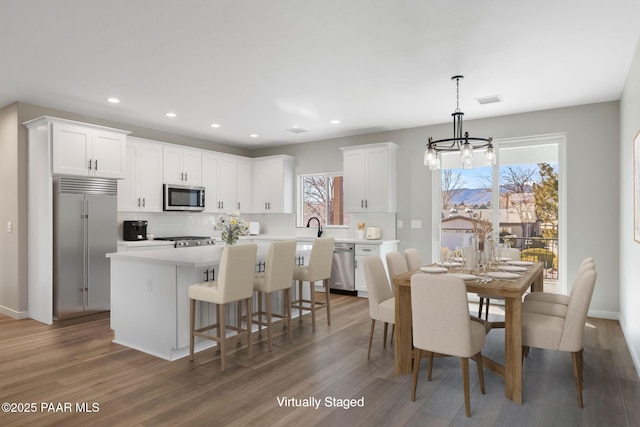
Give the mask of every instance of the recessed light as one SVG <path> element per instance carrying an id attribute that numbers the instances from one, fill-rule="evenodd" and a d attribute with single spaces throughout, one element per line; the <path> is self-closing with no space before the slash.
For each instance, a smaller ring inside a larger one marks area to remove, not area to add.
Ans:
<path id="1" fill-rule="evenodd" d="M 120 102 L 120 100 L 118 98 L 114 97 L 110 97 L 106 99 L 106 100 L 110 103 L 116 104 Z"/>
<path id="2" fill-rule="evenodd" d="M 175 114 L 177 113 L 170 112 L 166 113 L 166 117 L 173 118 L 174 118 L 178 115 Z"/>
<path id="3" fill-rule="evenodd" d="M 334 119 L 335 120 L 331 120 L 330 123 L 333 124 L 340 124 L 341 122 L 340 120 Z"/>
<path id="4" fill-rule="evenodd" d="M 476 98 L 476 100 L 480 105 L 484 105 L 494 103 L 498 103 L 503 101 L 501 97 L 498 95 L 492 95 L 494 96 L 489 96 L 478 98 Z"/>
<path id="5" fill-rule="evenodd" d="M 212 123 L 210 126 L 213 128 L 220 128 L 220 124 L 216 123 Z"/>
<path id="6" fill-rule="evenodd" d="M 255 134 L 250 134 L 250 137 L 253 138 L 257 138 L 258 136 L 258 134 L 257 134 L 253 133 Z"/>

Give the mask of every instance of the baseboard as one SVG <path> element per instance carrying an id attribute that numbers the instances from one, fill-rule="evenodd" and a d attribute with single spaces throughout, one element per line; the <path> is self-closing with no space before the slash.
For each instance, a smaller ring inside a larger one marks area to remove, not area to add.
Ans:
<path id="1" fill-rule="evenodd" d="M 18 311 L 2 306 L 0 306 L 0 314 L 3 314 L 18 320 L 29 318 L 29 314 L 28 311 Z"/>
<path id="2" fill-rule="evenodd" d="M 618 312 L 614 312 L 599 310 L 589 310 L 588 313 L 588 317 L 599 318 L 613 320 L 620 320 L 620 315 Z"/>

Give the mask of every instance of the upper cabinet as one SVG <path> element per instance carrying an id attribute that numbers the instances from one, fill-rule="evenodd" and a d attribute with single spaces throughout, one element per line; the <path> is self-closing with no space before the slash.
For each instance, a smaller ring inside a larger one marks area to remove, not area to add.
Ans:
<path id="1" fill-rule="evenodd" d="M 161 212 L 163 208 L 162 189 L 163 145 L 137 138 L 129 137 L 127 143 L 127 171 L 125 179 L 118 182 L 118 211 L 140 212 Z"/>
<path id="2" fill-rule="evenodd" d="M 397 145 L 392 142 L 343 148 L 344 187 L 345 211 L 350 212 L 396 212 L 396 155 Z"/>
<path id="3" fill-rule="evenodd" d="M 252 204 L 254 213 L 293 213 L 294 164 L 294 158 L 290 156 L 281 155 L 279 156 L 272 156 L 254 159 L 253 168 L 253 191 Z"/>
<path id="4" fill-rule="evenodd" d="M 172 145 L 165 145 L 163 152 L 163 179 L 164 183 L 183 185 L 199 186 L 202 184 L 201 169 L 201 150 L 188 148 L 184 148 L 180 146 Z"/>
<path id="5" fill-rule="evenodd" d="M 40 122 L 49 124 L 52 159 L 52 174 L 57 175 L 64 175 L 85 176 L 118 179 L 124 178 L 126 171 L 126 136 L 129 132 L 110 128 L 61 119 L 53 118 L 45 116 L 33 121 L 34 125 Z"/>
<path id="6" fill-rule="evenodd" d="M 234 211 L 245 213 L 250 212 L 251 182 L 251 159 L 243 159 L 238 157 L 210 152 L 202 152 L 202 184 L 205 188 L 205 212 L 220 213 L 228 213 Z"/>

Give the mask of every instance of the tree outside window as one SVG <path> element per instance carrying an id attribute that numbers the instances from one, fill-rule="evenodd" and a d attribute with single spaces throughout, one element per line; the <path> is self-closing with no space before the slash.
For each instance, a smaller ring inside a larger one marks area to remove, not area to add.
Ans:
<path id="1" fill-rule="evenodd" d="M 344 213 L 343 179 L 342 175 L 325 174 L 321 175 L 306 175 L 300 177 L 301 181 L 302 221 L 302 226 L 306 225 L 310 217 L 315 217 L 319 218 L 322 225 L 335 226 L 348 225 L 348 215 Z"/>

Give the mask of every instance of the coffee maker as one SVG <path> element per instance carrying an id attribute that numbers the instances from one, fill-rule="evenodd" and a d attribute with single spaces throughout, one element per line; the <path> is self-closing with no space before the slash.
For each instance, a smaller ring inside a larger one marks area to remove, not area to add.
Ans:
<path id="1" fill-rule="evenodd" d="M 147 240 L 147 228 L 148 222 L 143 220 L 137 221 L 123 221 L 123 240 L 130 241 Z"/>

